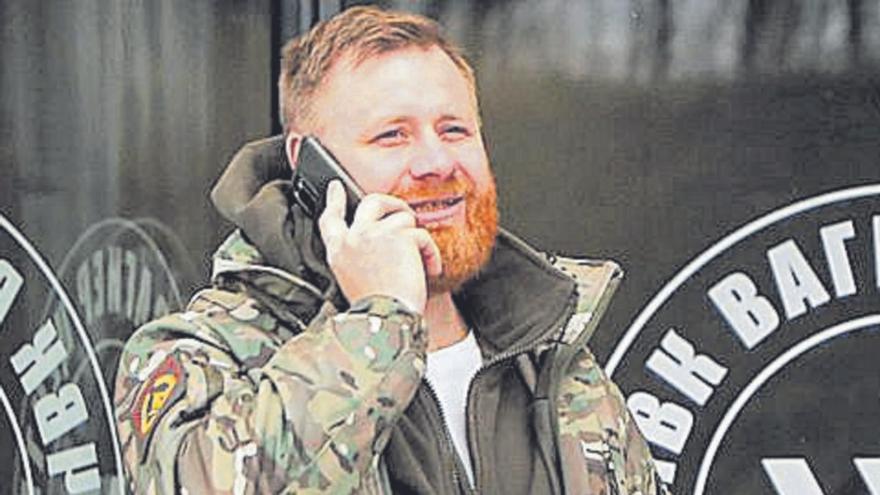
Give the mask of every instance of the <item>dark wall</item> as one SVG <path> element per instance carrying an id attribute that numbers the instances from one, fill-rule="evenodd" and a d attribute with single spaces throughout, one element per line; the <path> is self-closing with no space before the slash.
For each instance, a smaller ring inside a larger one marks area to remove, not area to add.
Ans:
<path id="1" fill-rule="evenodd" d="M 0 437 L 7 448 L 0 467 L 0 493 L 68 493 L 64 475 L 49 471 L 49 457 L 71 451 L 82 469 L 81 488 L 99 487 L 100 493 L 120 493 L 118 454 L 114 448 L 110 407 L 116 363 L 121 345 L 137 325 L 181 306 L 195 288 L 206 283 L 210 252 L 228 231 L 208 203 L 207 192 L 235 150 L 247 140 L 270 134 L 274 120 L 272 109 L 272 4 L 268 2 L 130 2 L 90 1 L 0 2 L 0 217 L 7 222 L 0 231 L 1 291 L 12 305 L 8 313 L 0 315 L 0 382 L 5 411 Z M 48 441 L 36 430 L 35 402 L 67 384 L 75 385 L 88 418 L 56 440 Z M 32 340 L 49 322 L 67 357 L 57 365 L 41 364 L 53 370 L 37 389 L 29 391 L 9 359 Z M 25 280 L 18 292 L 11 292 L 10 269 Z M 31 247 L 13 236 L 12 230 L 19 230 Z M 48 271 L 40 269 L 38 258 L 46 260 Z M 66 306 L 62 290 L 73 305 Z"/>
<path id="2" fill-rule="evenodd" d="M 151 3 L 92 0 L 84 2 L 3 2 L 2 7 L 2 115 L 5 159 L 2 168 L 9 195 L 4 194 L 3 208 L 13 210 L 50 259 L 61 259 L 72 241 L 89 225 L 107 216 L 154 217 L 165 223 L 195 253 L 209 250 L 220 237 L 218 220 L 204 199 L 211 182 L 241 142 L 268 133 L 274 119 L 269 107 L 272 96 L 269 3 L 214 2 Z"/>
<path id="3" fill-rule="evenodd" d="M 628 274 L 590 346 L 622 389 L 676 493 L 789 493 L 786 478 L 773 478 L 773 458 L 805 459 L 825 493 L 866 493 L 868 480 L 855 468 L 853 458 L 878 459 L 868 376 L 879 344 L 873 331 L 878 282 L 875 215 L 880 175 L 880 4 L 863 0 L 564 0 L 459 2 L 422 0 L 374 2 L 434 16 L 463 45 L 477 69 L 486 136 L 498 182 L 503 224 L 541 248 L 567 254 L 615 258 Z M 48 493 L 64 492 L 61 478 L 46 471 L 46 457 L 67 447 L 94 442 L 103 493 L 117 486 L 115 455 L 105 406 L 120 346 L 135 325 L 181 305 L 207 278 L 210 252 L 230 229 L 210 207 L 206 193 L 241 143 L 277 132 L 277 58 L 283 41 L 354 2 L 299 0 L 251 2 L 87 2 L 0 2 L 0 257 L 24 278 L 23 287 L 0 320 L 0 398 L 9 403 L 0 435 L 3 445 L 28 445 L 0 466 L 11 492 L 24 491 L 28 479 Z M 738 329 L 708 293 L 731 273 L 746 273 L 780 318 L 759 346 L 744 346 Z M 50 446 L 34 430 L 33 402 L 67 382 L 76 383 L 91 406 L 89 422 Z M 51 320 L 70 355 L 37 391 L 26 392 L 9 358 Z M 723 379 L 711 381 L 703 367 L 689 375 L 712 391 L 702 404 L 685 385 L 650 363 L 665 355 L 686 362 L 662 343 L 673 329 L 700 353 L 727 370 Z M 820 238 L 822 228 L 850 220 L 855 230 L 845 244 L 856 293 L 838 294 L 833 283 L 841 273 Z M 785 314 L 785 275 L 794 273 L 795 288 L 813 279 L 814 294 L 828 293 L 827 303 L 807 297 L 804 315 Z M 798 266 L 771 267 L 769 252 L 791 239 L 815 277 Z M 673 429 L 659 435 L 656 420 L 671 410 Z M 651 411 L 640 392 L 666 407 Z M 28 249 L 12 231 L 19 231 L 34 247 Z M 715 437 L 723 452 L 710 457 Z"/>

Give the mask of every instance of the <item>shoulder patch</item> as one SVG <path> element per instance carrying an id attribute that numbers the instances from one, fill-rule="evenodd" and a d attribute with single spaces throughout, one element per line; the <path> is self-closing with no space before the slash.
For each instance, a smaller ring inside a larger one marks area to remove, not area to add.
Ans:
<path id="1" fill-rule="evenodd" d="M 176 356 L 172 354 L 167 357 L 151 374 L 144 383 L 134 404 L 134 408 L 132 412 L 133 428 L 140 441 L 144 441 L 148 437 L 160 416 L 182 397 L 185 387 L 184 383 L 185 378 L 183 369 Z"/>

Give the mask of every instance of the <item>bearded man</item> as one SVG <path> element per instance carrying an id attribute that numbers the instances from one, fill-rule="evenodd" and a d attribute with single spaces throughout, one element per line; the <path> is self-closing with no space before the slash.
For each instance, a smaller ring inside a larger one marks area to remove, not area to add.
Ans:
<path id="1" fill-rule="evenodd" d="M 250 144 L 237 155 L 212 192 L 218 209 L 239 228 L 217 250 L 212 287 L 197 294 L 185 311 L 141 327 L 125 346 L 116 384 L 117 423 L 126 458 L 127 476 L 134 493 L 524 493 L 655 494 L 660 490 L 650 456 L 615 387 L 605 377 L 585 345 L 620 275 L 616 264 L 546 257 L 497 227 L 496 191 L 481 133 L 475 81 L 471 67 L 431 20 L 418 16 L 357 7 L 331 18 L 285 46 L 281 91 L 285 135 Z M 313 221 L 291 197 L 291 170 L 306 135 L 318 138 L 366 192 L 349 224 L 346 220 L 346 196 L 339 182 L 331 183 L 320 219 Z"/>

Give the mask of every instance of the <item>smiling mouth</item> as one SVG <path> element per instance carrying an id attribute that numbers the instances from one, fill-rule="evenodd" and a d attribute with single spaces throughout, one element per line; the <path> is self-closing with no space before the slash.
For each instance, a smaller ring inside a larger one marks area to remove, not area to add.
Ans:
<path id="1" fill-rule="evenodd" d="M 437 211 L 453 207 L 463 200 L 463 196 L 448 197 L 450 198 L 425 200 L 413 202 L 410 203 L 410 207 L 417 213 L 425 213 Z"/>

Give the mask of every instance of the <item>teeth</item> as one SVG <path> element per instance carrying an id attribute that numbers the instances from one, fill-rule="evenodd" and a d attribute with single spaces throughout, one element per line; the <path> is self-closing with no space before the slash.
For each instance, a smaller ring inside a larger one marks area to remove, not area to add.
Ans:
<path id="1" fill-rule="evenodd" d="M 449 198 L 449 199 L 433 201 L 428 202 L 420 204 L 414 208 L 415 211 L 420 212 L 426 212 L 433 211 L 452 206 L 458 202 L 458 198 Z"/>
<path id="2" fill-rule="evenodd" d="M 433 202 L 424 203 L 420 205 L 416 208 L 416 211 L 434 211 L 443 208 L 445 205 L 445 203 L 441 201 L 431 201 Z"/>

